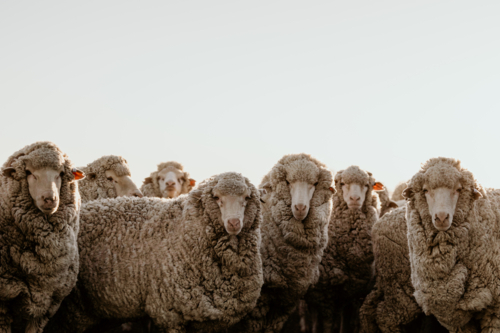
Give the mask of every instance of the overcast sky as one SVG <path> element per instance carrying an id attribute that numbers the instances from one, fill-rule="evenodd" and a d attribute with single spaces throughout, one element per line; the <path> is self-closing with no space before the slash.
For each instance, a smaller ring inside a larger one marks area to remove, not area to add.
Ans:
<path id="1" fill-rule="evenodd" d="M 500 188 L 500 131 L 500 1 L 193 1 L 122 1 L 0 1 L 0 158 L 1 164 L 15 151 L 35 141 L 48 140 L 55 142 L 79 165 L 84 165 L 106 154 L 123 155 L 129 162 L 134 180 L 140 185 L 160 161 L 177 160 L 199 181 L 223 171 L 239 171 L 257 184 L 282 155 L 290 153 L 308 152 L 335 170 L 340 170 L 354 164 L 371 172 L 391 189 L 400 181 L 410 178 L 428 158 L 439 156 L 459 158 L 484 186 Z"/>

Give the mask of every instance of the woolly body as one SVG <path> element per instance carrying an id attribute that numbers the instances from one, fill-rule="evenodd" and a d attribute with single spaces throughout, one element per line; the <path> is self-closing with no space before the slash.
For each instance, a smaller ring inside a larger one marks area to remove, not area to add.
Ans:
<path id="1" fill-rule="evenodd" d="M 236 326 L 232 328 L 232 332 L 280 332 L 283 325 L 294 308 L 298 300 L 303 297 L 310 285 L 316 282 L 319 276 L 318 266 L 328 241 L 327 229 L 329 216 L 331 211 L 332 185 L 332 175 L 325 165 L 309 155 L 305 154 L 284 155 L 264 178 L 260 186 L 268 185 L 267 199 L 263 206 L 262 246 L 261 250 L 264 269 L 264 285 L 256 308 Z M 303 221 L 296 220 L 291 210 L 291 196 L 288 183 L 292 183 L 297 181 L 304 181 L 310 184 L 317 184 L 310 203 L 309 213 Z"/>
<path id="2" fill-rule="evenodd" d="M 122 156 L 107 155 L 109 156 L 104 156 L 96 160 L 84 167 L 81 167 L 80 170 L 84 171 L 87 177 L 79 182 L 79 188 L 80 194 L 83 202 L 100 199 L 111 198 L 115 198 L 118 196 L 114 186 L 107 178 L 106 171 L 113 170 L 117 176 L 132 176 L 126 160 Z"/>
<path id="3" fill-rule="evenodd" d="M 308 305 L 317 311 L 320 320 L 326 320 L 325 325 L 337 314 L 341 313 L 342 309 L 354 299 L 364 298 L 368 292 L 367 288 L 372 276 L 372 267 L 373 257 L 371 235 L 371 228 L 378 218 L 378 195 L 374 192 L 372 187 L 375 181 L 372 175 L 356 166 L 352 166 L 335 174 L 335 186 L 337 191 L 333 198 L 333 207 L 328 228 L 329 242 L 320 265 L 321 274 L 318 283 L 310 289 L 305 298 Z M 368 185 L 365 199 L 360 209 L 349 209 L 344 197 L 341 183 L 352 184 Z M 355 309 L 360 304 L 354 304 Z"/>
<path id="4" fill-rule="evenodd" d="M 413 321 L 422 312 L 413 295 L 414 289 L 411 280 L 411 274 L 407 236 L 407 229 L 405 216 L 407 207 L 400 207 L 383 216 L 373 225 L 372 232 L 373 251 L 375 260 L 374 264 L 376 277 L 375 287 L 366 298 L 360 310 L 361 333 L 376 333 L 380 330 L 384 333 L 401 332 L 403 326 Z"/>
<path id="5" fill-rule="evenodd" d="M 500 332 L 500 190 L 483 190 L 473 177 L 472 173 L 461 167 L 460 161 L 446 158 L 434 158 L 425 163 L 419 172 L 413 176 L 403 194 L 409 199 L 407 216 L 408 238 L 412 283 L 415 289 L 415 299 L 425 313 L 435 315 L 442 325 L 453 332 L 464 331 L 473 315 L 479 320 L 482 332 Z M 459 182 L 461 188 L 451 226 L 445 231 L 438 231 L 434 226 L 424 191 L 424 184 L 430 188 L 453 188 Z"/>
<path id="6" fill-rule="evenodd" d="M 259 249 L 261 241 L 260 235 L 261 211 L 258 191 L 246 178 L 236 173 L 224 173 L 204 181 L 194 193 L 171 200 L 155 198 L 136 198 L 124 197 L 94 201 L 85 204 L 82 209 L 82 228 L 79 237 L 79 245 L 81 253 L 81 269 L 77 289 L 65 301 L 48 332 L 83 332 L 85 328 L 105 318 L 133 318 L 150 316 L 157 327 L 166 332 L 202 331 L 210 332 L 222 329 L 235 323 L 255 306 L 263 283 L 262 264 Z M 247 189 L 251 189 L 251 196 L 247 204 L 243 229 L 237 236 L 227 234 L 220 217 L 221 213 L 212 193 L 215 188 L 229 195 L 238 195 Z"/>
<path id="7" fill-rule="evenodd" d="M 0 176 L 0 324 L 0 333 L 8 332 L 12 319 L 14 328 L 21 329 L 26 324 L 31 332 L 41 332 L 47 321 L 56 311 L 64 297 L 68 295 L 76 282 L 79 263 L 77 243 L 79 223 L 80 198 L 77 184 L 72 173 L 73 166 L 68 157 L 52 142 L 37 142 L 18 151 L 10 157 L 3 167 L 16 169 L 12 176 Z M 25 169 L 28 162 L 34 169 L 52 168 L 58 170 L 62 168 L 63 172 L 59 196 L 59 205 L 57 211 L 50 215 L 43 214 L 34 203 L 30 193 Z"/>
<path id="8" fill-rule="evenodd" d="M 182 174 L 183 181 L 180 194 L 185 194 L 190 192 L 193 188 L 191 180 L 188 172 L 184 171 L 182 164 L 174 161 L 169 161 L 158 164 L 157 171 L 152 172 L 149 177 L 145 178 L 144 182 L 140 189 L 144 196 L 151 197 L 157 197 L 159 198 L 166 197 L 160 189 L 159 180 L 159 172 L 165 169 L 176 170 Z"/>

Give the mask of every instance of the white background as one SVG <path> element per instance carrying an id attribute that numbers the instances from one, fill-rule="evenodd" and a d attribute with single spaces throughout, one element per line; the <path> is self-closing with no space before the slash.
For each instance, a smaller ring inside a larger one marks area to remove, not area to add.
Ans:
<path id="1" fill-rule="evenodd" d="M 257 184 L 282 155 L 307 151 L 336 171 L 353 164 L 370 171 L 391 189 L 400 181 L 410 178 L 428 158 L 437 156 L 458 157 L 484 186 L 500 188 L 499 158 L 500 56 L 500 1 L 265 1 L 71 1 L 1 1 L 0 6 L 0 159 L 2 163 L 15 151 L 35 141 L 53 140 L 80 166 L 108 154 L 123 155 L 129 162 L 138 187 L 160 161 L 178 160 L 197 181 L 224 171 L 239 171 Z"/>

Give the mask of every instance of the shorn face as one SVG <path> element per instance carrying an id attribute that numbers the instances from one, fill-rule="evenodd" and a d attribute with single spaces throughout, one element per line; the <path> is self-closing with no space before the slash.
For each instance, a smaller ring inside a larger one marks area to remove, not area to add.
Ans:
<path id="1" fill-rule="evenodd" d="M 251 190 L 247 189 L 243 194 L 238 196 L 222 195 L 216 190 L 214 189 L 213 195 L 219 207 L 221 212 L 221 216 L 224 224 L 225 230 L 231 235 L 236 235 L 242 230 L 244 221 L 245 210 L 246 206 L 251 194 Z"/>
<path id="2" fill-rule="evenodd" d="M 346 202 L 349 209 L 359 209 L 363 206 L 370 184 L 366 183 L 367 184 L 348 183 L 344 183 L 343 180 L 340 184 L 342 188 L 343 196 L 344 201 Z"/>
<path id="3" fill-rule="evenodd" d="M 443 187 L 431 188 L 428 183 L 425 183 L 422 189 L 426 199 L 434 227 L 440 231 L 446 231 L 451 227 L 457 203 L 462 187 L 461 182 L 456 182 L 453 188 Z"/>
<path id="4" fill-rule="evenodd" d="M 105 173 L 107 180 L 112 183 L 113 186 L 118 197 L 123 196 L 143 197 L 142 193 L 137 187 L 130 176 L 126 175 L 122 176 L 118 176 L 114 170 L 106 170 Z"/>
<path id="5" fill-rule="evenodd" d="M 161 193 L 164 198 L 174 198 L 180 195 L 182 190 L 182 185 L 187 181 L 184 177 L 183 173 L 175 168 L 166 168 L 162 170 L 158 173 L 158 180 Z"/>
<path id="6" fill-rule="evenodd" d="M 296 181 L 289 184 L 292 202 L 292 212 L 295 218 L 299 221 L 304 220 L 307 216 L 309 211 L 310 205 L 310 201 L 315 191 L 317 183 L 315 184 L 310 184 L 304 181 Z"/>
<path id="7" fill-rule="evenodd" d="M 28 165 L 27 165 L 25 170 L 29 188 L 29 192 L 35 204 L 44 214 L 49 215 L 54 214 L 57 210 L 59 206 L 60 189 L 62 183 L 63 169 L 62 165 L 59 169 L 46 168 L 40 169 L 36 169 Z"/>

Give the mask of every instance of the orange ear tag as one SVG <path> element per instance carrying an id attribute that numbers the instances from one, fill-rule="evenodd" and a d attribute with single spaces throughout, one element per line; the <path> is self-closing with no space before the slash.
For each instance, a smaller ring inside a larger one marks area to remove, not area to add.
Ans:
<path id="1" fill-rule="evenodd" d="M 75 168 L 74 169 L 73 167 L 72 172 L 74 176 L 75 180 L 80 180 L 85 178 L 85 174 L 82 171 Z"/>
<path id="2" fill-rule="evenodd" d="M 333 192 L 334 193 L 335 193 L 335 189 L 333 187 L 329 187 L 329 190 Z"/>
<path id="3" fill-rule="evenodd" d="M 190 185 L 192 187 L 194 187 L 196 183 L 196 180 L 192 179 L 189 179 Z"/>
<path id="4" fill-rule="evenodd" d="M 379 191 L 384 189 L 384 185 L 382 183 L 378 182 L 376 182 L 373 186 L 373 190 Z"/>

